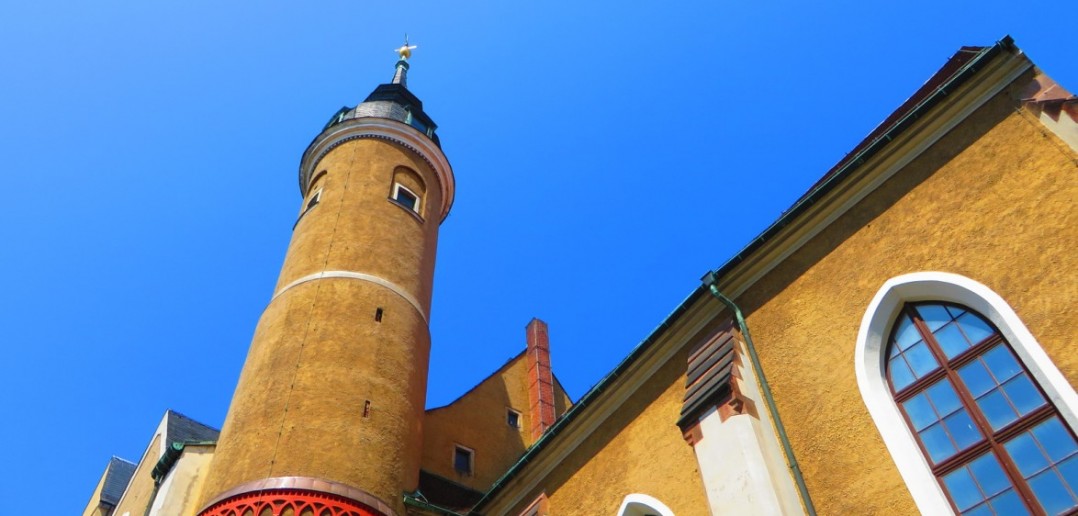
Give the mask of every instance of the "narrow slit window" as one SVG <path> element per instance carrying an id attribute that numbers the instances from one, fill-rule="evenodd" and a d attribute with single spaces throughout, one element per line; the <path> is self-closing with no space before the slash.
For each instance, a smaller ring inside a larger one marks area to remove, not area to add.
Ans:
<path id="1" fill-rule="evenodd" d="M 473 467 L 474 451 L 459 445 L 454 446 L 454 455 L 453 459 L 454 465 L 454 469 L 460 474 L 469 476 L 472 475 Z"/>
<path id="2" fill-rule="evenodd" d="M 420 211 L 420 197 L 414 192 L 405 187 L 399 183 L 396 183 L 393 190 L 392 199 L 398 204 L 418 214 Z"/>
<path id="3" fill-rule="evenodd" d="M 379 307 L 380 308 L 377 308 L 375 313 L 375 317 L 374 317 L 376 322 L 381 322 L 382 320 L 384 311 L 383 308 Z"/>

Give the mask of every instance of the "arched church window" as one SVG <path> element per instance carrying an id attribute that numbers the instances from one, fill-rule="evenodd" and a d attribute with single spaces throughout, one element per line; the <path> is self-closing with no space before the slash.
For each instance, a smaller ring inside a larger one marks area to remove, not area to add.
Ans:
<path id="1" fill-rule="evenodd" d="M 1078 442 L 1063 418 L 995 325 L 972 309 L 955 303 L 921 302 L 904 305 L 892 327 L 886 350 L 886 374 L 894 399 L 926 460 L 957 514 L 1067 514 L 1078 510 Z"/>
<path id="2" fill-rule="evenodd" d="M 644 494 L 634 493 L 625 497 L 617 513 L 618 516 L 673 516 L 673 512 L 664 504 L 658 500 L 650 496 Z"/>

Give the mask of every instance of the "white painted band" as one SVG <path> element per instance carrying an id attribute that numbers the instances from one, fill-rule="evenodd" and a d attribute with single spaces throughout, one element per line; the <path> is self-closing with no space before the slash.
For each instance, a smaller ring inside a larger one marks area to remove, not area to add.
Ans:
<path id="1" fill-rule="evenodd" d="M 359 272 L 349 271 L 324 271 L 304 276 L 293 281 L 276 292 L 271 300 L 276 298 L 291 288 L 304 283 L 316 280 L 328 278 L 338 278 L 353 279 L 370 282 L 386 288 L 393 292 L 411 304 L 423 318 L 425 322 L 429 322 L 427 314 L 418 300 L 401 287 L 389 281 L 374 275 Z"/>

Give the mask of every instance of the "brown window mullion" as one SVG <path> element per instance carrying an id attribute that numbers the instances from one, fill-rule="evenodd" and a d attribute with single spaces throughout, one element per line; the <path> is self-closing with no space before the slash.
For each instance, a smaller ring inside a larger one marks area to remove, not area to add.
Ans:
<path id="1" fill-rule="evenodd" d="M 1044 514 L 1035 500 L 1034 495 L 997 437 L 998 432 L 993 432 L 992 427 L 984 416 L 970 393 L 952 365 L 953 360 L 948 360 L 937 340 L 914 308 L 907 306 L 914 324 L 922 338 L 938 361 L 967 412 L 978 428 L 989 448 L 998 461 L 1025 505 L 1035 515 Z M 973 360 L 977 355 L 967 353 L 974 348 L 986 349 L 986 343 L 994 339 L 986 338 L 984 341 L 960 354 L 966 357 L 966 362 Z M 968 463 L 974 456 L 960 452 L 943 463 L 945 463 L 956 457 L 965 455 L 967 460 L 961 464 Z M 937 475 L 937 480 L 942 485 L 942 475 Z M 982 448 L 975 445 L 970 448 Z"/>

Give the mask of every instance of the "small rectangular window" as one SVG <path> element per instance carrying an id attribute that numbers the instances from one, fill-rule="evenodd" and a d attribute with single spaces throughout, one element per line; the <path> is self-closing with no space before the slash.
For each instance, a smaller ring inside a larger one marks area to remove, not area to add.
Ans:
<path id="1" fill-rule="evenodd" d="M 507 423 L 509 427 L 516 428 L 520 428 L 520 413 L 511 409 L 507 409 Z"/>
<path id="2" fill-rule="evenodd" d="M 393 190 L 392 199 L 398 204 L 416 213 L 420 213 L 420 200 L 419 196 L 399 183 L 396 183 Z"/>
<path id="3" fill-rule="evenodd" d="M 471 476 L 473 471 L 473 451 L 457 444 L 454 449 L 454 468 L 459 474 Z"/>

